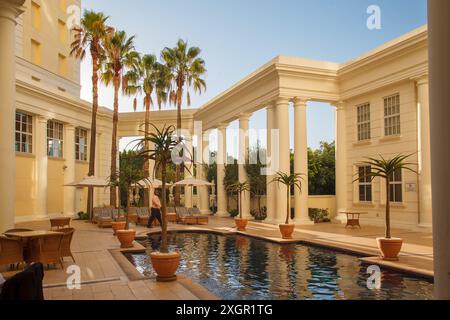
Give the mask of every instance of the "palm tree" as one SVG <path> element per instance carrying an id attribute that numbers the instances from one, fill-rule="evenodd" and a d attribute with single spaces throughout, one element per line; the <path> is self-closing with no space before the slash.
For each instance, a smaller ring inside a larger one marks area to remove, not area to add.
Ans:
<path id="1" fill-rule="evenodd" d="M 92 113 L 90 139 L 89 166 L 88 176 L 95 176 L 96 127 L 98 104 L 98 88 L 99 72 L 104 53 L 104 39 L 114 30 L 105 24 L 109 18 L 102 13 L 86 10 L 83 15 L 80 26 L 73 27 L 74 36 L 74 40 L 71 44 L 71 56 L 81 60 L 85 59 L 86 53 L 86 49 L 90 51 L 92 62 L 92 92 L 93 96 L 92 103 Z M 87 209 L 90 218 L 92 219 L 93 197 L 93 188 L 89 188 L 88 194 Z"/>
<path id="2" fill-rule="evenodd" d="M 138 61 L 138 65 L 127 72 L 124 77 L 124 91 L 129 95 L 142 95 L 145 112 L 145 138 L 147 138 L 150 130 L 150 109 L 152 105 L 156 105 L 152 95 L 156 95 L 156 103 L 161 111 L 161 105 L 167 102 L 167 90 L 169 78 L 168 75 L 168 69 L 162 64 L 157 61 L 157 57 L 154 55 L 145 55 Z M 144 163 L 144 172 L 147 178 L 149 175 L 149 162 L 147 159 Z M 146 139 L 145 150 L 149 150 L 149 141 Z M 137 108 L 137 97 L 134 100 L 134 112 Z"/>
<path id="3" fill-rule="evenodd" d="M 170 102 L 177 106 L 177 130 L 181 130 L 181 109 L 184 93 L 186 93 L 187 104 L 189 107 L 191 103 L 190 92 L 191 87 L 196 92 L 201 94 L 203 90 L 206 90 L 206 83 L 202 76 L 206 74 L 205 61 L 199 57 L 201 50 L 197 47 L 188 47 L 188 43 L 180 39 L 174 48 L 170 48 L 166 47 L 162 52 L 162 59 L 167 67 L 170 71 L 170 94 L 169 96 Z M 178 207 L 180 203 L 180 188 L 178 185 L 175 189 L 175 203 Z M 179 182 L 181 174 L 179 164 L 176 167 L 176 178 Z"/>
<path id="4" fill-rule="evenodd" d="M 277 182 L 281 184 L 286 186 L 287 194 L 287 208 L 285 225 L 289 224 L 290 214 L 291 190 L 297 188 L 301 191 L 302 186 L 303 174 L 297 173 L 293 173 L 289 175 L 285 173 L 281 172 L 277 172 L 276 176 L 274 178 L 271 182 Z"/>
<path id="5" fill-rule="evenodd" d="M 140 142 L 135 146 L 136 150 L 141 150 L 138 155 L 147 160 L 155 160 L 155 165 L 154 172 L 161 171 L 162 191 L 161 199 L 162 201 L 162 221 L 161 246 L 160 253 L 168 253 L 167 236 L 167 198 L 166 200 L 167 171 L 169 166 L 172 161 L 172 153 L 179 143 L 174 134 L 175 132 L 175 127 L 171 126 L 160 129 L 152 124 L 155 132 L 146 134 L 147 136 L 137 141 Z M 148 150 L 143 147 L 149 142 L 154 145 L 154 149 Z"/>
<path id="6" fill-rule="evenodd" d="M 247 182 L 237 182 L 231 186 L 229 188 L 231 192 L 236 193 L 238 194 L 239 218 L 242 219 L 243 219 L 242 212 L 242 194 L 247 191 L 250 192 L 251 190 L 250 184 Z"/>
<path id="7" fill-rule="evenodd" d="M 123 31 L 117 31 L 106 38 L 105 45 L 105 56 L 106 60 L 103 66 L 102 80 L 108 87 L 112 82 L 114 89 L 114 101 L 113 124 L 111 155 L 111 177 L 113 181 L 117 171 L 117 131 L 119 112 L 119 92 L 120 88 L 127 88 L 124 75 L 128 69 L 132 69 L 137 67 L 139 59 L 139 54 L 135 51 L 134 44 L 134 36 L 128 38 L 126 33 Z M 115 207 L 117 199 L 115 186 L 110 186 L 110 205 Z M 125 89 L 123 93 L 127 93 Z"/>
<path id="8" fill-rule="evenodd" d="M 363 166 L 370 167 L 370 171 L 364 174 L 364 178 L 370 178 L 372 182 L 375 177 L 379 177 L 385 180 L 386 195 L 385 230 L 385 239 L 391 239 L 390 211 L 390 185 L 393 178 L 396 172 L 400 170 L 407 170 L 412 172 L 418 175 L 417 171 L 410 168 L 411 165 L 417 165 L 414 163 L 406 162 L 406 159 L 413 155 L 411 154 L 409 155 L 398 155 L 393 158 L 388 160 L 388 159 L 383 158 L 380 154 L 379 159 L 367 157 L 367 161 L 364 161 L 360 164 Z M 359 177 L 352 182 L 355 182 L 361 179 L 361 177 Z"/>

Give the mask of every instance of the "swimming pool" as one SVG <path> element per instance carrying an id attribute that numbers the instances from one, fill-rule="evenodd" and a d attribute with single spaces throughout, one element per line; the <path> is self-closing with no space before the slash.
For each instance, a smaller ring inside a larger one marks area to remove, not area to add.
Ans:
<path id="1" fill-rule="evenodd" d="M 183 254 L 178 272 L 187 276 L 221 298 L 228 300 L 255 299 L 305 299 L 320 300 L 355 299 L 359 300 L 412 299 L 432 299 L 433 284 L 423 279 L 417 278 L 391 271 L 381 269 L 381 289 L 368 289 L 367 283 L 370 276 L 367 272 L 367 266 L 362 264 L 357 257 L 327 249 L 297 244 L 282 245 L 242 236 L 227 236 L 199 233 L 174 233 L 169 236 L 170 250 L 178 250 Z M 127 258 L 134 264 L 139 272 L 146 275 L 154 275 L 148 253 L 159 247 L 160 235 L 152 236 L 145 242 L 148 252 L 140 254 L 128 254 Z"/>

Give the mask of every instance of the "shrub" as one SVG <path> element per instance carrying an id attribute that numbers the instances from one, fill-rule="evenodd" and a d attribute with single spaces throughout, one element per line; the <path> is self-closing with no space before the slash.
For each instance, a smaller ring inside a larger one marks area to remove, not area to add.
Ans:
<path id="1" fill-rule="evenodd" d="M 237 209 L 233 209 L 229 211 L 230 216 L 234 218 L 235 216 L 236 218 L 239 214 L 239 211 Z"/>
<path id="2" fill-rule="evenodd" d="M 316 223 L 319 223 L 330 222 L 329 214 L 328 209 L 309 208 L 309 218 Z"/>
<path id="3" fill-rule="evenodd" d="M 267 217 L 267 207 L 263 207 L 262 206 L 261 211 L 255 210 L 251 210 L 251 214 L 254 218 L 254 219 L 258 221 L 262 221 L 266 219 Z"/>
<path id="4" fill-rule="evenodd" d="M 86 213 L 81 211 L 77 213 L 77 214 L 79 218 L 79 220 L 87 220 L 89 219 L 89 215 Z"/>

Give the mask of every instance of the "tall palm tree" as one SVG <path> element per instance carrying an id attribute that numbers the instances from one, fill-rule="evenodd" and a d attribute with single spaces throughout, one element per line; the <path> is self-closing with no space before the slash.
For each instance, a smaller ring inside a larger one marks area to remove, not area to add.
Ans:
<path id="1" fill-rule="evenodd" d="M 92 61 L 92 113 L 90 139 L 89 166 L 88 176 L 95 176 L 96 125 L 98 108 L 98 90 L 99 72 L 104 53 L 104 39 L 114 30 L 106 24 L 108 17 L 103 14 L 104 13 L 85 10 L 80 25 L 73 28 L 74 36 L 74 40 L 71 44 L 71 56 L 81 60 L 85 58 L 87 49 L 90 52 Z M 93 197 L 93 188 L 89 188 L 87 206 L 87 212 L 92 219 Z"/>
<path id="2" fill-rule="evenodd" d="M 160 111 L 163 103 L 166 103 L 168 98 L 167 89 L 170 81 L 169 74 L 167 67 L 157 61 L 157 57 L 154 55 L 148 54 L 139 59 L 138 65 L 127 72 L 124 77 L 124 91 L 129 95 L 142 95 L 145 112 L 145 129 L 144 133 L 147 138 L 150 130 L 150 112 L 151 106 L 157 104 Z M 150 175 L 149 168 L 149 162 L 147 158 L 144 163 L 144 173 L 147 178 Z M 146 139 L 144 146 L 145 150 L 149 150 L 149 140 Z M 134 100 L 134 112 L 137 108 L 137 97 Z M 155 96 L 156 100 L 155 102 L 153 96 Z M 146 198 L 148 201 L 148 196 Z"/>
<path id="3" fill-rule="evenodd" d="M 116 180 L 117 164 L 117 130 L 119 114 L 119 90 L 127 87 L 127 84 L 123 85 L 126 80 L 124 76 L 127 70 L 137 68 L 139 60 L 139 53 L 136 52 L 134 46 L 134 36 L 130 37 L 123 31 L 117 31 L 106 38 L 105 45 L 105 62 L 103 66 L 102 80 L 107 86 L 113 83 L 114 93 L 113 131 L 112 134 L 111 159 L 111 180 Z M 117 206 L 116 186 L 110 186 L 110 206 Z M 123 93 L 127 93 L 125 89 Z"/>
<path id="4" fill-rule="evenodd" d="M 183 100 L 183 96 L 186 95 L 187 103 L 189 107 L 191 103 L 190 90 L 191 88 L 200 94 L 206 89 L 206 82 L 202 77 L 206 74 L 205 61 L 200 57 L 201 49 L 197 47 L 189 47 L 187 42 L 180 39 L 174 48 L 170 48 L 166 47 L 162 52 L 162 59 L 170 71 L 170 94 L 169 96 L 170 102 L 177 106 L 177 130 L 181 130 L 181 108 Z M 180 203 L 180 186 L 175 187 L 175 203 L 178 207 Z M 180 165 L 176 165 L 176 178 L 178 182 L 181 176 Z"/>

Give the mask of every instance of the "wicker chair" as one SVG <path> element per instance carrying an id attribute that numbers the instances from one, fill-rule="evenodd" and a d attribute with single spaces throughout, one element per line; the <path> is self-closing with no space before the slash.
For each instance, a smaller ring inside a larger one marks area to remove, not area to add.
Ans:
<path id="1" fill-rule="evenodd" d="M 0 236 L 0 265 L 8 265 L 11 267 L 18 265 L 25 262 L 23 252 L 23 245 L 22 241 L 16 239 L 10 238 L 4 236 Z"/>
<path id="2" fill-rule="evenodd" d="M 142 208 L 137 208 L 137 213 L 138 217 L 137 224 L 145 226 L 147 226 L 149 220 L 150 214 L 150 209 L 147 207 L 140 207 Z"/>
<path id="3" fill-rule="evenodd" d="M 167 210 L 167 221 L 170 223 L 177 223 L 177 217 L 176 208 L 174 207 L 168 207 Z"/>
<path id="4" fill-rule="evenodd" d="M 67 257 L 71 257 L 74 263 L 76 262 L 74 257 L 71 251 L 71 244 L 75 230 L 74 228 L 68 228 L 60 230 L 60 232 L 64 233 L 61 243 L 61 256 L 62 258 Z"/>
<path id="5" fill-rule="evenodd" d="M 27 263 L 38 262 L 49 265 L 52 264 L 60 264 L 61 268 L 63 268 L 63 265 L 61 251 L 62 240 L 64 235 L 62 234 L 47 235 L 47 236 L 31 240 L 30 245 L 30 255 L 26 259 Z"/>
<path id="6" fill-rule="evenodd" d="M 63 229 L 67 227 L 70 227 L 71 219 L 70 217 L 66 217 L 64 218 L 50 219 L 51 226 L 51 230 L 57 229 L 55 230 Z"/>
<path id="7" fill-rule="evenodd" d="M 197 220 L 192 216 L 187 208 L 183 207 L 176 207 L 177 221 L 177 223 L 182 224 L 189 225 L 193 225 L 197 224 Z"/>

